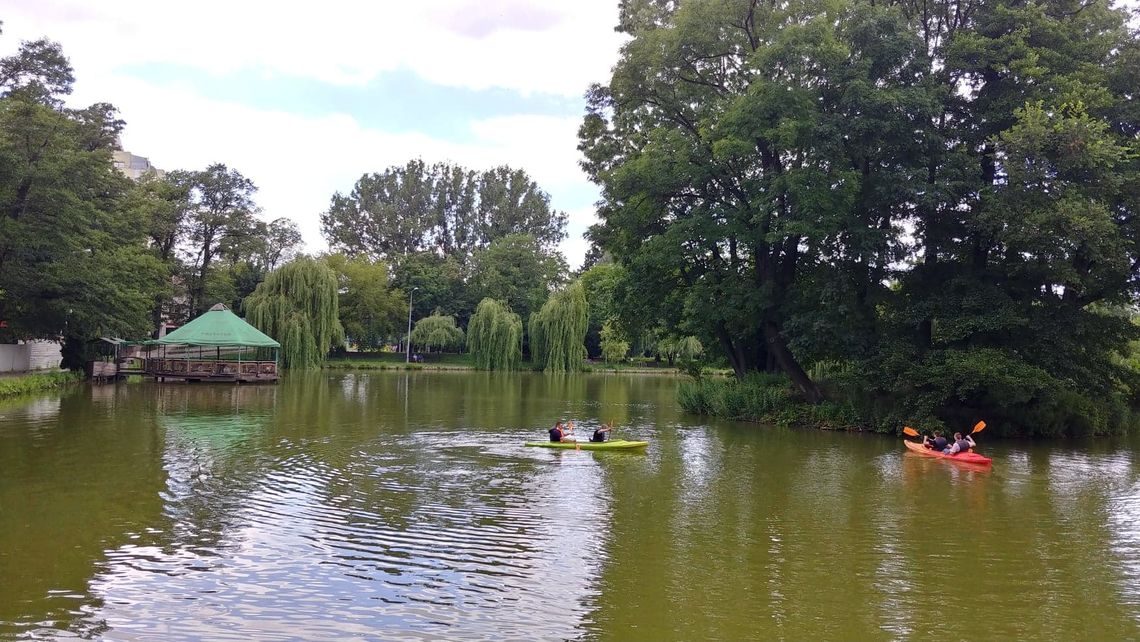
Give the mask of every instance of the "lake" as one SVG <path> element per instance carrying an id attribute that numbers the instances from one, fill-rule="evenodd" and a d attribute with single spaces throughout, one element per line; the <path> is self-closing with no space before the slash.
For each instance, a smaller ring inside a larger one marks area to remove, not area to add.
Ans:
<path id="1" fill-rule="evenodd" d="M 1138 639 L 1140 633 L 1140 443 L 1136 438 L 1073 442 L 999 442 L 978 434 L 979 451 L 994 458 L 993 470 L 978 470 L 906 453 L 897 437 L 781 429 L 687 415 L 675 403 L 679 377 L 618 374 L 565 375 L 376 371 L 290 374 L 280 384 L 247 386 L 132 383 L 91 386 L 0 404 L 0 639 L 223 640 L 384 640 Z M 645 452 L 563 451 L 523 447 L 560 419 L 575 419 L 581 435 L 602 421 L 617 423 L 613 437 L 651 441 Z"/>

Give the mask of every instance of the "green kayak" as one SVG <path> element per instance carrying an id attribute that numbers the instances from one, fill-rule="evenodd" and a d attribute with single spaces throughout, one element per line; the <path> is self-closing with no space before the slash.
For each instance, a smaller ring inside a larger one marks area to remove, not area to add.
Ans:
<path id="1" fill-rule="evenodd" d="M 649 442 L 643 441 L 612 440 L 604 442 L 591 442 L 587 441 L 577 442 L 556 442 L 544 441 L 526 442 L 524 446 L 535 447 L 590 450 L 620 450 L 642 448 L 648 446 Z"/>

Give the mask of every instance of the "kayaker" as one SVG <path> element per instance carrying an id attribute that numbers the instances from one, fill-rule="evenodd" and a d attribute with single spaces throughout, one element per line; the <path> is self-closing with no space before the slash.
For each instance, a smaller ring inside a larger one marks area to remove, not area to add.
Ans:
<path id="1" fill-rule="evenodd" d="M 603 423 L 599 428 L 595 430 L 589 441 L 596 443 L 600 443 L 606 441 L 606 434 L 612 430 L 612 426 Z"/>
<path id="2" fill-rule="evenodd" d="M 943 453 L 949 455 L 954 455 L 963 452 L 967 452 L 972 448 L 976 446 L 976 444 L 970 435 L 963 436 L 959 431 L 954 434 L 954 443 L 947 448 L 943 450 Z"/>
<path id="3" fill-rule="evenodd" d="M 924 438 L 924 446 L 930 449 L 941 451 L 945 450 L 950 445 L 946 438 L 942 436 L 940 431 L 936 430 L 933 433 L 933 438 L 928 436 Z"/>
<path id="4" fill-rule="evenodd" d="M 574 440 L 569 437 L 569 433 L 574 429 L 572 423 L 565 426 L 559 420 L 549 431 L 550 442 L 569 442 Z"/>

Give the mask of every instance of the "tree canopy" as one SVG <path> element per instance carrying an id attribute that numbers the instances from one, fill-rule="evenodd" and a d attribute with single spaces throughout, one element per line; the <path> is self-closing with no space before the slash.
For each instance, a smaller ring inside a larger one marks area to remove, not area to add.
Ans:
<path id="1" fill-rule="evenodd" d="M 865 399 L 883 399 L 901 417 L 957 421 L 981 412 L 1017 425 L 1092 423 L 1097 431 L 1121 420 L 1119 390 L 1136 390 L 1134 375 L 1115 364 L 1137 327 L 1111 311 L 1135 301 L 1137 293 L 1137 148 L 1140 45 L 1123 12 L 1104 3 L 1040 2 L 917 2 L 702 0 L 682 3 L 624 0 L 619 27 L 631 36 L 608 84 L 592 87 L 580 136 L 585 168 L 603 188 L 600 222 L 590 236 L 629 272 L 621 296 L 624 305 L 671 328 L 686 329 L 718 348 L 740 377 L 753 370 L 783 370 L 809 402 L 823 399 L 823 392 L 804 370 L 803 362 L 841 358 L 859 364 Z"/>
<path id="2" fill-rule="evenodd" d="M 521 358 L 522 337 L 523 333 L 521 320 L 506 304 L 487 297 L 479 303 L 470 321 L 467 332 L 467 348 L 479 370 L 513 370 L 517 368 Z"/>
<path id="3" fill-rule="evenodd" d="M 338 316 L 338 281 L 336 273 L 325 263 L 306 256 L 302 256 L 270 273 L 266 278 L 244 302 L 244 308 L 251 324 L 281 343 L 281 357 L 285 368 L 310 368 L 322 364 L 330 350 L 344 340 L 344 332 Z"/>
<path id="4" fill-rule="evenodd" d="M 437 314 L 433 314 L 416 322 L 411 337 L 412 345 L 420 346 L 441 351 L 459 349 L 465 344 L 465 336 L 463 330 L 456 325 L 455 317 Z"/>
<path id="5" fill-rule="evenodd" d="M 529 326 L 531 359 L 536 368 L 554 372 L 572 372 L 581 370 L 586 353 L 584 343 L 587 327 L 588 312 L 584 287 L 580 281 L 576 281 L 565 289 L 552 295 L 538 312 L 531 315 Z"/>
<path id="6" fill-rule="evenodd" d="M 377 349 L 390 338 L 402 334 L 404 330 L 403 323 L 408 314 L 406 298 L 400 290 L 390 288 L 387 266 L 381 262 L 374 262 L 364 257 L 350 258 L 342 254 L 327 255 L 323 260 L 337 275 L 339 286 L 338 312 L 341 323 L 348 340 L 362 350 Z"/>
<path id="7" fill-rule="evenodd" d="M 534 238 L 541 248 L 550 252 L 565 235 L 566 214 L 550 208 L 550 199 L 524 171 L 503 166 L 480 172 L 447 163 L 428 165 L 421 160 L 413 160 L 402 166 L 392 166 L 382 172 L 362 175 L 349 195 L 334 194 L 328 210 L 321 216 L 323 233 L 333 249 L 352 255 L 364 254 L 374 259 L 386 258 L 392 260 L 427 250 L 453 257 L 462 265 L 478 250 L 503 237 L 514 234 L 527 234 Z"/>

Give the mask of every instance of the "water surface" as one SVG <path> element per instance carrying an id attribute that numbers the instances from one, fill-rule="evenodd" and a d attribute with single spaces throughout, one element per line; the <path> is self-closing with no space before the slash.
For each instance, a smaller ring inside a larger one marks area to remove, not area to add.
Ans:
<path id="1" fill-rule="evenodd" d="M 684 415 L 674 402 L 678 379 L 664 376 L 350 372 L 291 376 L 277 386 L 123 384 L 81 387 L 62 394 L 0 404 L 0 639 L 217 640 L 405 640 L 1140 639 L 1140 461 L 1135 440 L 1040 444 L 979 441 L 996 466 L 987 472 L 905 454 L 896 438 L 784 430 Z M 522 447 L 556 419 L 576 418 L 580 432 L 604 420 L 617 422 L 616 437 L 652 441 L 646 453 L 558 451 Z"/>

